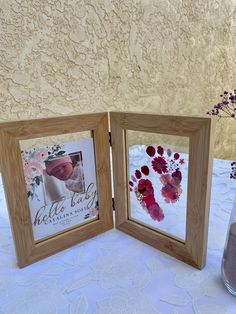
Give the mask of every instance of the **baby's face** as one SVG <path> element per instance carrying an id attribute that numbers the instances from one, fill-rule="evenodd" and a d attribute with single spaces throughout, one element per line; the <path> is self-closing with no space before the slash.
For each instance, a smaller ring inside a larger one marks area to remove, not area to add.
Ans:
<path id="1" fill-rule="evenodd" d="M 73 168 L 72 164 L 68 162 L 69 163 L 67 163 L 60 165 L 59 165 L 52 170 L 52 175 L 60 180 L 65 181 L 69 179 L 73 172 Z"/>

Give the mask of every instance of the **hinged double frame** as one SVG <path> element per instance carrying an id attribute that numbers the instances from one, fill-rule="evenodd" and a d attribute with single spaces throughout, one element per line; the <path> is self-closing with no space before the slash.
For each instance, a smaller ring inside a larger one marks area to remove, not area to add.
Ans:
<path id="1" fill-rule="evenodd" d="M 112 144 L 115 214 L 115 224 L 118 229 L 175 257 L 199 269 L 204 268 L 206 257 L 210 194 L 213 138 L 213 120 L 209 117 L 204 118 L 160 115 L 152 114 L 110 112 L 111 138 L 109 134 L 108 124 L 109 120 L 108 113 L 99 113 L 13 122 L 9 122 L 0 124 L 0 155 L 1 167 L 11 224 L 13 232 L 19 268 L 23 267 L 75 244 L 90 238 L 113 227 L 110 158 L 110 141 Z M 20 140 L 37 138 L 85 131 L 91 131 L 94 142 L 98 191 L 99 219 L 62 232 L 39 242 L 34 240 L 30 213 L 21 156 Z M 129 216 L 129 186 L 127 134 L 127 130 L 132 130 L 189 137 L 189 161 L 187 201 L 186 239 L 183 241 L 162 232 L 138 223 Z"/>

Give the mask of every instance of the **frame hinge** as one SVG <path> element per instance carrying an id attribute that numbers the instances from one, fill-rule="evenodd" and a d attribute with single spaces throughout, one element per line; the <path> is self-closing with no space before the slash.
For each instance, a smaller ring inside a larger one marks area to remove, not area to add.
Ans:
<path id="1" fill-rule="evenodd" d="M 113 196 L 112 201 L 112 208 L 114 212 L 115 210 L 115 201 Z"/>
<path id="2" fill-rule="evenodd" d="M 109 132 L 109 141 L 111 148 L 112 146 L 112 141 L 111 136 L 111 132 Z"/>

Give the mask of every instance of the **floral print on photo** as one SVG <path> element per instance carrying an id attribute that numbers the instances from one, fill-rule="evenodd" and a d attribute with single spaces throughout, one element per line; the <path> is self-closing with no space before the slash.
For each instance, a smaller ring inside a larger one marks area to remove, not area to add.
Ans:
<path id="1" fill-rule="evenodd" d="M 42 177 L 43 171 L 46 167 L 46 164 L 50 162 L 53 158 L 58 157 L 63 157 L 65 153 L 62 145 L 54 145 L 52 146 L 48 146 L 45 148 L 33 148 L 29 150 L 23 151 L 21 153 L 23 164 L 26 185 L 28 198 L 32 199 L 37 196 L 37 188 L 41 183 L 43 181 Z"/>
<path id="2" fill-rule="evenodd" d="M 144 210 L 148 213 L 153 220 L 161 221 L 165 218 L 164 213 L 158 202 L 155 198 L 154 190 L 153 185 L 151 181 L 148 177 L 150 176 L 150 172 L 152 171 L 159 177 L 161 194 L 163 198 L 166 203 L 174 203 L 178 201 L 182 191 L 181 185 L 182 177 L 181 167 L 185 162 L 178 152 L 173 153 L 169 148 L 165 151 L 161 145 L 156 148 L 152 146 L 148 146 L 146 149 L 146 153 L 151 159 L 151 170 L 147 165 L 143 165 L 140 169 L 136 169 L 134 174 L 130 176 L 129 187 L 130 192 L 134 192 L 137 199 L 141 205 Z"/>

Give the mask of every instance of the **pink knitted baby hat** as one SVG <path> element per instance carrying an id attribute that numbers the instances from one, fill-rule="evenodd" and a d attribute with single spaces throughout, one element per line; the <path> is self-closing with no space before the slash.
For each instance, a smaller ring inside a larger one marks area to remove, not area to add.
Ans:
<path id="1" fill-rule="evenodd" d="M 53 159 L 53 160 L 47 163 L 46 164 L 46 171 L 48 175 L 52 175 L 51 174 L 53 170 L 54 169 L 58 166 L 60 166 L 67 163 L 71 163 L 72 162 L 70 156 L 66 155 L 66 156 L 61 157 Z"/>

